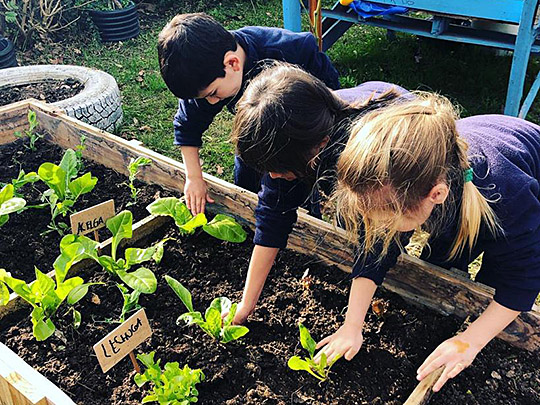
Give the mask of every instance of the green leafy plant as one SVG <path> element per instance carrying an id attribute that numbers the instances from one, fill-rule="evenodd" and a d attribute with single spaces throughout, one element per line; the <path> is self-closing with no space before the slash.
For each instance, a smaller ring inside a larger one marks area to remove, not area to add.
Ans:
<path id="1" fill-rule="evenodd" d="M 92 177 L 91 173 L 89 172 L 77 178 L 79 164 L 76 153 L 71 149 L 67 149 L 59 165 L 48 162 L 42 164 L 38 170 L 38 177 L 50 188 L 42 194 L 41 200 L 47 204 L 50 208 L 51 214 L 51 221 L 48 227 L 49 231 L 56 231 L 62 235 L 69 225 L 63 223 L 56 223 L 56 218 L 60 215 L 65 216 L 70 212 L 72 207 L 80 196 L 93 190 L 98 180 L 96 177 Z"/>
<path id="2" fill-rule="evenodd" d="M 109 11 L 121 9 L 128 7 L 132 4 L 132 0 L 78 0 L 76 3 L 76 7 L 86 9 L 105 11 Z"/>
<path id="3" fill-rule="evenodd" d="M 226 343 L 238 339 L 248 333 L 249 329 L 245 326 L 231 325 L 237 310 L 237 303 L 232 303 L 227 297 L 221 297 L 214 299 L 205 313 L 204 320 L 201 313 L 194 311 L 193 307 L 191 294 L 180 282 L 173 278 L 166 275 L 165 277 L 166 281 L 183 303 L 189 312 L 182 314 L 177 321 L 177 325 L 184 321 L 189 325 L 196 324 L 208 334 L 222 343 Z"/>
<path id="4" fill-rule="evenodd" d="M 81 322 L 81 313 L 72 307 L 86 295 L 90 286 L 103 283 L 85 283 L 81 277 L 66 278 L 69 269 L 82 258 L 85 248 L 81 243 L 71 243 L 70 245 L 61 247 L 61 253 L 54 262 L 55 281 L 35 267 L 36 280 L 29 284 L 13 277 L 3 269 L 0 269 L 0 305 L 5 305 L 9 300 L 9 291 L 7 286 L 33 307 L 31 315 L 34 336 L 39 341 L 47 340 L 57 329 L 51 319 L 65 300 L 69 306 L 68 313 L 71 312 L 73 316 L 73 326 L 77 329 Z"/>
<path id="5" fill-rule="evenodd" d="M 154 383 L 150 394 L 143 398 L 142 403 L 157 402 L 161 405 L 171 405 L 176 404 L 185 405 L 198 401 L 198 391 L 195 386 L 206 378 L 200 369 L 190 369 L 187 364 L 181 369 L 178 362 L 172 362 L 166 363 L 163 370 L 160 368 L 160 360 L 154 361 L 155 351 L 148 354 L 140 354 L 136 356 L 144 365 L 147 368 L 143 374 L 136 374 L 134 378 L 136 384 L 139 388 L 148 382 Z"/>
<path id="6" fill-rule="evenodd" d="M 34 183 L 40 180 L 40 179 L 36 172 L 25 173 L 25 172 L 22 168 L 19 172 L 18 177 L 14 179 L 12 179 L 11 183 L 14 188 L 14 192 L 15 196 L 20 197 L 24 197 L 17 191 L 25 185 L 30 183 Z"/>
<path id="7" fill-rule="evenodd" d="M 303 348 L 307 350 L 309 354 L 309 358 L 305 358 L 303 359 L 297 356 L 291 357 L 288 361 L 289 368 L 296 370 L 304 370 L 322 382 L 328 380 L 330 369 L 332 366 L 341 356 L 335 357 L 332 361 L 328 363 L 326 354 L 322 352 L 321 358 L 319 363 L 315 362 L 314 357 L 316 348 L 316 344 L 309 331 L 302 323 L 299 323 L 300 337 L 300 341 Z"/>
<path id="8" fill-rule="evenodd" d="M 22 198 L 14 196 L 14 186 L 11 184 L 6 184 L 0 191 L 0 227 L 6 223 L 9 219 L 9 214 L 20 211 L 24 208 L 26 204 L 26 200 Z"/>
<path id="9" fill-rule="evenodd" d="M 137 203 L 137 197 L 139 190 L 135 187 L 134 182 L 136 177 L 139 172 L 139 169 L 145 166 L 151 165 L 152 161 L 151 159 L 139 156 L 135 159 L 132 158 L 128 166 L 129 178 L 129 183 L 127 183 L 130 189 L 131 193 L 132 201 L 127 205 L 133 205 Z"/>
<path id="10" fill-rule="evenodd" d="M 84 134 L 80 134 L 80 143 L 75 148 L 75 152 L 77 159 L 78 164 L 77 167 L 78 172 L 82 171 L 84 169 L 83 156 L 83 151 L 87 149 L 85 143 L 87 138 Z"/>
<path id="11" fill-rule="evenodd" d="M 149 205 L 146 209 L 152 214 L 158 216 L 169 216 L 173 218 L 180 232 L 187 234 L 192 234 L 197 228 L 202 227 L 203 231 L 219 239 L 231 242 L 235 242 L 239 243 L 244 242 L 247 236 L 241 225 L 236 222 L 234 218 L 221 214 L 216 215 L 209 223 L 204 213 L 201 213 L 193 217 L 186 205 L 179 199 L 175 197 L 167 197 L 158 199 Z"/>
<path id="12" fill-rule="evenodd" d="M 22 132 L 18 131 L 13 134 L 17 137 L 22 138 L 28 137 L 29 141 L 29 145 L 23 145 L 32 151 L 36 151 L 37 149 L 35 145 L 38 140 L 43 138 L 45 136 L 34 131 L 38 124 L 36 114 L 34 111 L 30 110 L 29 109 L 27 119 L 30 127 Z"/>
<path id="13" fill-rule="evenodd" d="M 124 239 L 132 237 L 132 225 L 133 217 L 130 211 L 126 210 L 107 220 L 106 225 L 113 235 L 111 246 L 111 255 L 99 255 L 98 248 L 99 244 L 85 236 L 68 235 L 64 237 L 67 246 L 71 243 L 81 243 L 85 248 L 83 256 L 92 259 L 101 265 L 109 274 L 118 278 L 125 284 L 116 283 L 123 296 L 124 302 L 119 322 L 123 322 L 127 313 L 140 308 L 138 303 L 140 294 L 151 294 L 155 292 L 157 287 L 157 281 L 153 272 L 145 266 L 130 272 L 132 266 L 152 260 L 157 263 L 161 261 L 164 251 L 164 243 L 169 239 L 164 239 L 153 246 L 145 249 L 137 248 L 126 248 L 123 258 L 118 258 L 117 252 L 120 242 Z"/>

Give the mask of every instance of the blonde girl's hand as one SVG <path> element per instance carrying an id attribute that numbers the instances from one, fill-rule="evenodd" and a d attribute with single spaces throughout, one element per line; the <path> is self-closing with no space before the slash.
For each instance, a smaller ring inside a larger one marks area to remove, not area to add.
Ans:
<path id="1" fill-rule="evenodd" d="M 417 379 L 420 381 L 432 372 L 442 366 L 445 366 L 444 371 L 433 387 L 433 392 L 438 392 L 448 380 L 457 376 L 462 371 L 471 364 L 481 349 L 481 347 L 473 344 L 464 334 L 460 334 L 449 339 L 440 344 L 426 359 L 417 371 Z"/>
<path id="2" fill-rule="evenodd" d="M 320 360 L 322 353 L 325 353 L 329 364 L 334 358 L 344 356 L 346 360 L 350 360 L 357 354 L 361 347 L 363 342 L 362 327 L 357 325 L 349 324 L 346 321 L 335 333 L 318 342 L 316 349 L 322 348 L 316 355 L 314 359 L 318 364 Z"/>

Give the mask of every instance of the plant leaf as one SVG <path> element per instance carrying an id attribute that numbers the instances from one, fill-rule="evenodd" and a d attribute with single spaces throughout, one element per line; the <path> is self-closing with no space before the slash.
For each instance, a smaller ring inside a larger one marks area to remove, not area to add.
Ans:
<path id="1" fill-rule="evenodd" d="M 132 238 L 132 219 L 133 221 L 132 212 L 125 210 L 115 216 L 110 218 L 106 221 L 106 225 L 113 235 L 111 249 L 113 259 L 116 260 L 116 251 L 119 244 L 124 238 Z"/>
<path id="2" fill-rule="evenodd" d="M 26 201 L 22 198 L 16 197 L 14 197 L 6 201 L 0 205 L 0 215 L 5 215 L 18 211 L 23 208 L 26 204 Z"/>
<path id="3" fill-rule="evenodd" d="M 6 184 L 0 191 L 0 204 L 2 204 L 7 201 L 14 197 L 14 186 L 11 184 Z"/>
<path id="4" fill-rule="evenodd" d="M 9 219 L 9 215 L 1 215 L 0 218 L 0 227 L 4 225 Z"/>
<path id="5" fill-rule="evenodd" d="M 316 346 L 316 343 L 311 336 L 309 330 L 301 323 L 299 323 L 300 335 L 300 340 L 302 347 L 308 351 L 310 355 L 311 358 L 313 358 Z"/>
<path id="6" fill-rule="evenodd" d="M 203 226 L 203 230 L 212 236 L 225 241 L 240 243 L 245 241 L 247 237 L 247 233 L 243 230 L 242 226 L 235 221 L 234 218 L 222 214 L 218 214 L 207 224 Z"/>
<path id="7" fill-rule="evenodd" d="M 200 213 L 188 221 L 184 224 L 178 226 L 180 230 L 186 233 L 190 234 L 194 232 L 196 228 L 203 226 L 207 223 L 207 219 L 204 213 Z"/>
<path id="8" fill-rule="evenodd" d="M 43 297 L 47 295 L 51 291 L 55 289 L 55 284 L 53 280 L 42 272 L 35 266 L 36 281 L 31 285 L 31 289 L 34 294 L 39 297 Z"/>
<path id="9" fill-rule="evenodd" d="M 215 308 L 219 311 L 221 316 L 229 312 L 231 307 L 231 300 L 225 297 L 220 297 L 213 300 L 210 305 L 211 308 Z"/>
<path id="10" fill-rule="evenodd" d="M 90 171 L 82 176 L 70 182 L 68 187 L 72 195 L 74 200 L 78 199 L 80 195 L 85 194 L 93 190 L 93 189 L 97 183 L 98 179 L 92 176 Z"/>
<path id="11" fill-rule="evenodd" d="M 67 181 L 76 176 L 77 172 L 78 163 L 77 158 L 75 151 L 71 149 L 67 149 L 64 154 L 60 163 L 59 166 L 66 174 Z"/>
<path id="12" fill-rule="evenodd" d="M 9 302 L 10 294 L 8 289 L 6 285 L 2 282 L 0 282 L 0 306 L 4 306 L 5 305 Z"/>
<path id="13" fill-rule="evenodd" d="M 144 249 L 136 248 L 129 248 L 125 250 L 125 254 L 126 264 L 128 268 L 135 264 L 139 264 L 152 259 L 153 256 L 156 250 L 156 246 Z"/>
<path id="14" fill-rule="evenodd" d="M 181 202 L 178 198 L 174 197 L 167 197 L 158 199 L 149 205 L 148 204 L 147 209 L 152 215 L 161 216 L 171 216 L 179 227 L 183 225 L 187 222 L 192 219 L 192 216 L 186 205 Z"/>
<path id="15" fill-rule="evenodd" d="M 234 340 L 238 339 L 243 336 L 249 332 L 249 330 L 247 327 L 238 325 L 228 325 L 230 326 L 225 326 L 222 331 L 222 335 L 221 340 L 222 343 L 227 343 Z"/>
<path id="16" fill-rule="evenodd" d="M 192 301 L 192 297 L 189 291 L 178 281 L 172 277 L 165 275 L 166 281 L 176 294 L 181 300 L 189 312 L 194 312 Z"/>
<path id="17" fill-rule="evenodd" d="M 219 339 L 220 337 L 222 325 L 222 320 L 220 311 L 214 307 L 209 307 L 205 313 L 206 325 L 211 334 L 214 338 Z"/>
<path id="18" fill-rule="evenodd" d="M 73 325 L 75 329 L 77 329 L 79 328 L 81 323 L 82 317 L 80 312 L 74 309 L 73 310 Z"/>
<path id="19" fill-rule="evenodd" d="M 237 303 L 233 303 L 235 304 L 232 304 L 227 315 L 224 319 L 223 324 L 224 326 L 228 326 L 231 325 L 237 310 Z"/>
<path id="20" fill-rule="evenodd" d="M 56 294 L 61 301 L 63 301 L 69 294 L 72 290 L 78 286 L 83 284 L 84 282 L 83 278 L 77 277 L 73 277 L 58 285 L 56 289 Z"/>
<path id="21" fill-rule="evenodd" d="M 66 196 L 65 192 L 66 192 L 67 181 L 66 180 L 66 173 L 63 169 L 56 165 L 50 162 L 46 162 L 41 165 L 38 170 L 38 175 L 42 181 L 44 181 L 49 187 L 57 195 L 60 200 L 64 200 Z"/>
<path id="22" fill-rule="evenodd" d="M 86 283 L 78 285 L 71 290 L 67 296 L 67 302 L 70 306 L 75 304 L 83 298 L 88 292 L 89 287 L 93 285 L 102 285 L 106 283 L 100 282 L 94 282 L 92 283 Z"/>
<path id="23" fill-rule="evenodd" d="M 155 293 L 157 286 L 157 281 L 154 273 L 150 270 L 146 268 L 142 267 L 132 272 L 129 273 L 123 270 L 118 270 L 117 273 L 121 280 L 134 290 L 138 291 L 145 294 Z"/>

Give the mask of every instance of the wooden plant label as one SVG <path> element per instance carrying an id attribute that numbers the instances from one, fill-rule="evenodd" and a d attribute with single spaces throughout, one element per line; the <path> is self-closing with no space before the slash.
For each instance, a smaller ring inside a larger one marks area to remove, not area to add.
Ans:
<path id="1" fill-rule="evenodd" d="M 105 226 L 106 220 L 114 216 L 115 212 L 114 200 L 112 199 L 76 213 L 70 216 L 71 226 L 73 234 L 82 235 L 95 231 Z"/>
<path id="2" fill-rule="evenodd" d="M 144 310 L 140 309 L 123 323 L 118 327 L 97 343 L 93 347 L 104 374 L 131 352 L 146 339 L 151 336 L 152 332 Z"/>

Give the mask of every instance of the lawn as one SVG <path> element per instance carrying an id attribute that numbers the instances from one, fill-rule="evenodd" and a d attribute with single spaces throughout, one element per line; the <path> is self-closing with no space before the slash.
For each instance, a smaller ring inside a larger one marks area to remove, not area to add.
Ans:
<path id="1" fill-rule="evenodd" d="M 167 7 L 156 8 L 152 4 L 142 9 L 142 34 L 137 38 L 124 43 L 104 45 L 99 42 L 97 33 L 90 23 L 77 30 L 85 35 L 69 36 L 59 44 L 41 44 L 32 52 L 24 56 L 24 64 L 47 63 L 77 64 L 103 70 L 113 75 L 118 82 L 123 96 L 124 124 L 117 134 L 128 139 L 136 138 L 152 149 L 176 159 L 181 159 L 180 149 L 173 145 L 172 119 L 177 108 L 177 100 L 167 89 L 159 75 L 156 46 L 157 36 L 162 27 L 177 13 L 204 11 L 213 16 L 229 29 L 236 29 L 247 25 L 282 26 L 281 0 L 261 1 L 225 1 L 221 3 L 176 2 Z M 446 95 L 461 106 L 464 116 L 489 113 L 502 113 L 504 104 L 511 60 L 511 56 L 496 56 L 490 49 L 441 41 L 425 40 L 399 33 L 395 41 L 389 41 L 384 30 L 363 26 L 354 26 L 327 52 L 340 72 L 342 87 L 351 87 L 364 81 L 379 80 L 395 83 L 409 89 L 430 90 Z M 233 148 L 228 140 L 233 116 L 227 112 L 222 112 L 204 136 L 204 146 L 201 153 L 204 171 L 230 181 L 233 173 Z M 528 118 L 532 121 L 540 123 L 540 104 L 535 103 Z M 529 66 L 528 87 L 539 68 L 538 61 L 532 61 Z"/>

